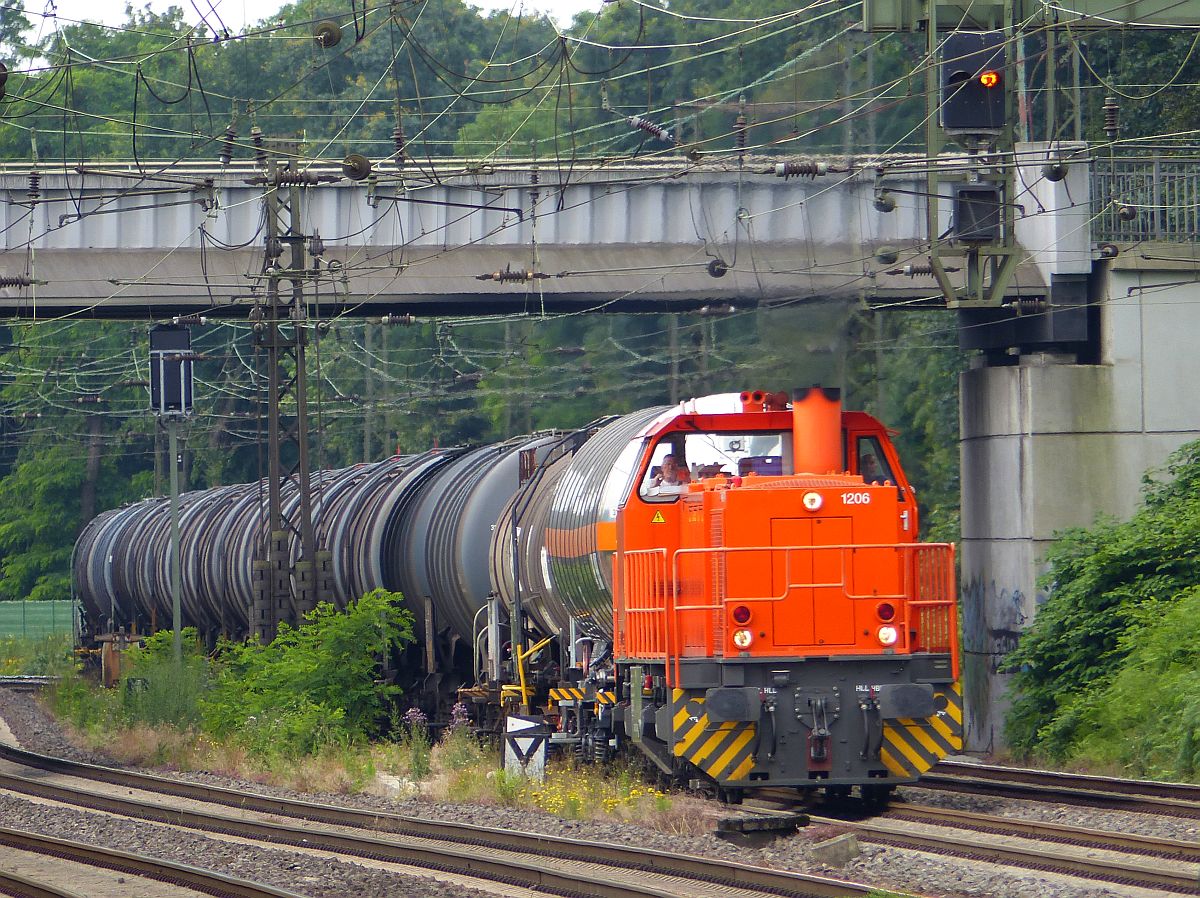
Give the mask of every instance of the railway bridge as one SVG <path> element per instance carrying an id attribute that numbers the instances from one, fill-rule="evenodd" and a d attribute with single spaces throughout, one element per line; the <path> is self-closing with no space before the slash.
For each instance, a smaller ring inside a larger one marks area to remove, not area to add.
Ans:
<path id="1" fill-rule="evenodd" d="M 247 317 L 287 265 L 297 300 L 326 314 L 460 315 L 573 311 L 687 311 L 842 300 L 887 308 L 945 305 L 944 291 L 927 272 L 929 240 L 952 233 L 949 196 L 927 217 L 927 160 L 779 160 L 747 158 L 739 162 L 674 159 L 649 162 L 505 164 L 468 168 L 449 162 L 377 170 L 360 180 L 347 180 L 336 165 L 276 174 L 252 167 L 175 165 L 159 170 L 115 164 L 39 170 L 10 165 L 0 170 L 0 316 L 160 319 L 180 315 Z M 1085 146 L 1072 147 L 1074 162 L 1049 177 L 1046 167 L 1063 146 L 1018 146 L 1012 234 L 1020 265 L 989 303 L 957 303 L 962 346 L 981 350 L 960 380 L 963 511 L 962 571 L 970 747 L 997 747 L 1005 684 L 997 668 L 1040 604 L 1036 581 L 1045 547 L 1057 530 L 1091 522 L 1097 514 L 1129 515 L 1137 504 L 1142 474 L 1200 431 L 1200 360 L 1191 335 L 1200 331 L 1196 242 L 1200 179 L 1190 161 L 1092 161 Z M 273 242 L 263 199 L 273 193 L 288 226 Z"/>

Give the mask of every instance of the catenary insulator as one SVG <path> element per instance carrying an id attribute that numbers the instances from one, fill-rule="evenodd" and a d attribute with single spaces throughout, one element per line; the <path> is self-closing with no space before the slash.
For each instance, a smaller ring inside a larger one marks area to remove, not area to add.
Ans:
<path id="1" fill-rule="evenodd" d="M 290 168 L 286 168 L 276 172 L 273 182 L 274 186 L 302 186 L 316 184 L 318 181 L 316 174 L 308 170 L 300 171 Z"/>
<path id="2" fill-rule="evenodd" d="M 526 282 L 534 280 L 550 278 L 550 274 L 524 269 L 513 270 L 509 265 L 503 270 L 485 273 L 475 277 L 479 280 L 489 280 L 503 283 L 520 282 Z"/>
<path id="3" fill-rule="evenodd" d="M 824 175 L 829 171 L 827 162 L 805 161 L 790 161 L 792 162 L 777 163 L 775 167 L 775 175 L 786 180 L 795 177 L 805 176 L 813 178 L 819 175 Z"/>
<path id="4" fill-rule="evenodd" d="M 36 201 L 40 196 L 40 174 L 36 171 L 30 172 L 28 182 L 29 184 L 27 196 L 32 201 Z"/>
<path id="5" fill-rule="evenodd" d="M 11 287 L 27 287 L 32 285 L 33 281 L 28 275 L 16 275 L 14 276 L 0 276 L 0 288 Z"/>
<path id="6" fill-rule="evenodd" d="M 402 124 L 398 121 L 392 133 L 394 149 L 393 159 L 395 159 L 397 166 L 403 166 L 407 159 L 406 152 L 406 136 Z"/>
<path id="7" fill-rule="evenodd" d="M 264 133 L 261 128 L 256 125 L 251 128 L 250 137 L 254 147 L 256 161 L 258 165 L 265 166 L 267 162 L 267 154 L 265 146 L 265 138 Z"/>
<path id="8" fill-rule="evenodd" d="M 934 273 L 933 264 L 928 262 L 924 263 L 908 264 L 902 267 L 888 270 L 886 273 L 890 275 L 904 275 L 909 277 L 928 276 Z M 952 266 L 943 266 L 943 271 L 948 272 L 957 272 L 959 268 Z"/>
<path id="9" fill-rule="evenodd" d="M 1120 131 L 1119 112 L 1119 105 L 1116 97 L 1110 96 L 1106 97 L 1102 107 L 1104 122 L 1104 130 L 1107 137 L 1111 140 L 1116 138 Z"/>
<path id="10" fill-rule="evenodd" d="M 627 123 L 632 127 L 645 132 L 649 134 L 662 142 L 670 144 L 674 142 L 670 131 L 665 128 L 638 115 L 634 115 L 626 118 Z"/>
<path id="11" fill-rule="evenodd" d="M 414 324 L 416 319 L 412 314 L 394 314 L 390 313 L 380 317 L 380 324 L 385 325 L 395 325 L 410 326 Z"/>
<path id="12" fill-rule="evenodd" d="M 232 159 L 233 151 L 233 144 L 237 137 L 237 133 L 232 124 L 225 129 L 220 152 L 218 158 L 221 165 L 225 166 L 229 165 Z"/>
<path id="13" fill-rule="evenodd" d="M 734 131 L 735 133 L 735 144 L 738 151 L 739 158 L 744 156 L 747 143 L 747 119 L 745 113 L 745 100 L 744 96 L 739 99 L 739 111 L 735 121 Z"/>

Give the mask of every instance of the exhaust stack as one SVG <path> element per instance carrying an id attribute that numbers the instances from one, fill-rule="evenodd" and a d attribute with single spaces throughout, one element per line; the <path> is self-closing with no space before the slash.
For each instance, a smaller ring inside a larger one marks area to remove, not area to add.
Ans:
<path id="1" fill-rule="evenodd" d="M 795 473 L 824 474 L 843 471 L 842 407 L 840 389 L 813 387 L 793 389 L 793 452 Z"/>

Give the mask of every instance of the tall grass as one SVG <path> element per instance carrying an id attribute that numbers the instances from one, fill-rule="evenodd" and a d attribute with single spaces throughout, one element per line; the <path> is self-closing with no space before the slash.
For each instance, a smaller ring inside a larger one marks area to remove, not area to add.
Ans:
<path id="1" fill-rule="evenodd" d="M 73 643 L 70 634 L 57 634 L 40 637 L 0 637 L 0 676 L 35 675 L 46 676 L 61 675 L 73 667 Z"/>

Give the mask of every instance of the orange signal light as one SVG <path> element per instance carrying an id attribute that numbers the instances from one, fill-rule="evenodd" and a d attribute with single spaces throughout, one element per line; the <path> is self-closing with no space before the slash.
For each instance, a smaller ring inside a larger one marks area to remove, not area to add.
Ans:
<path id="1" fill-rule="evenodd" d="M 979 76 L 980 84 L 984 87 L 990 89 L 1000 86 L 1001 80 L 1001 76 L 999 72 L 994 70 L 989 70 L 982 72 Z"/>

